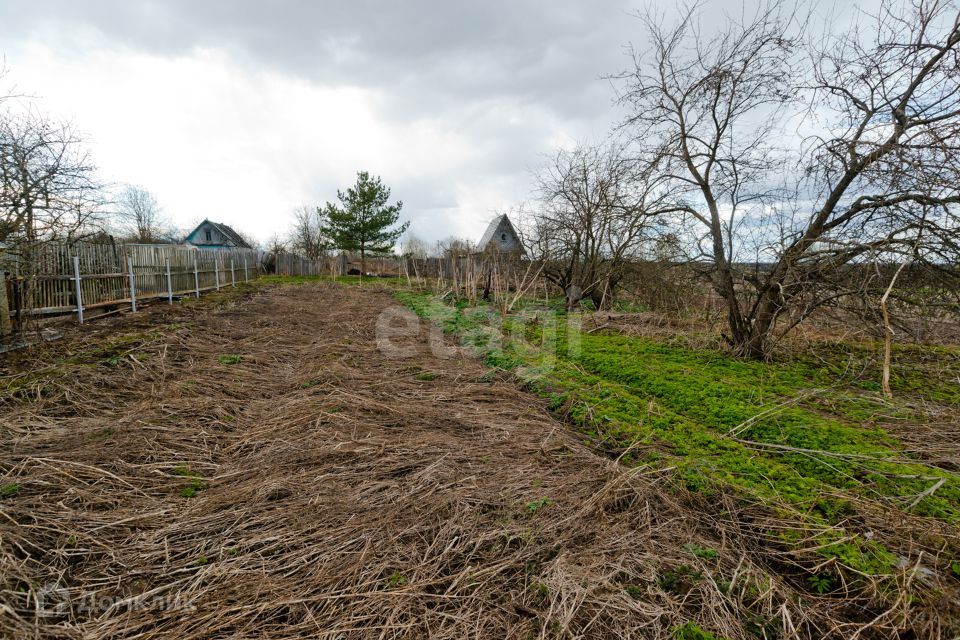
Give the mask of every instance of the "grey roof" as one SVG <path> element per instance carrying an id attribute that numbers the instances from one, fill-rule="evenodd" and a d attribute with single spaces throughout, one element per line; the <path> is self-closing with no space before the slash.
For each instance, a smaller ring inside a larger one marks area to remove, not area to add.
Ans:
<path id="1" fill-rule="evenodd" d="M 204 219 L 197 227 L 186 236 L 188 238 L 205 224 L 209 224 L 219 231 L 233 243 L 238 247 L 243 248 L 252 248 L 243 238 L 241 235 L 228 225 L 221 223 L 214 222 L 208 219 Z"/>
<path id="2" fill-rule="evenodd" d="M 501 224 L 501 223 L 505 221 L 510 231 L 519 242 L 519 236 L 509 219 L 507 215 L 503 214 L 494 218 L 489 224 L 483 235 L 478 243 L 477 248 L 480 251 L 484 251 L 489 243 L 494 237 L 494 236 Z"/>

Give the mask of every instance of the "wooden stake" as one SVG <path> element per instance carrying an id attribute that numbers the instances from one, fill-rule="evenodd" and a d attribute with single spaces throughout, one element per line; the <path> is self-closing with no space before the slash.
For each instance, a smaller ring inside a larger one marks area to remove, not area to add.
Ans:
<path id="1" fill-rule="evenodd" d="M 200 297 L 199 277 L 198 272 L 198 262 L 197 253 L 195 250 L 193 255 L 194 261 L 194 265 L 195 287 L 195 294 L 197 299 L 201 298 Z"/>
<path id="2" fill-rule="evenodd" d="M 128 271 L 131 307 L 132 312 L 137 312 L 136 285 L 135 277 L 133 267 L 133 261 L 132 257 L 128 256 Z"/>
<path id="3" fill-rule="evenodd" d="M 77 310 L 78 324 L 83 324 L 84 320 L 83 309 L 82 292 L 81 279 L 78 256 L 73 256 L 73 264 L 75 287 Z"/>
<path id="4" fill-rule="evenodd" d="M 5 275 L 4 271 L 0 268 L 0 337 L 12 334 L 12 325 L 9 310 L 9 303 L 6 290 Z"/>
<path id="5" fill-rule="evenodd" d="M 168 303 L 172 305 L 173 303 L 173 293 L 171 273 L 170 264 L 168 258 L 165 262 L 165 267 L 167 288 L 168 298 Z"/>

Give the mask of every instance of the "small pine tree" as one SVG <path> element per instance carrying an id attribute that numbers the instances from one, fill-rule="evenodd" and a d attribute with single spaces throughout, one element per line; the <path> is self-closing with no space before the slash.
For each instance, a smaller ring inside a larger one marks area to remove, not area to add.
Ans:
<path id="1" fill-rule="evenodd" d="M 326 221 L 323 233 L 337 249 L 349 251 L 359 251 L 361 255 L 361 272 L 366 273 L 365 258 L 367 252 L 378 253 L 387 253 L 409 226 L 409 222 L 404 222 L 398 227 L 390 228 L 397 224 L 402 204 L 401 200 L 392 205 L 387 204 L 391 193 L 389 187 L 383 185 L 379 177 L 372 177 L 366 172 L 359 172 L 355 185 L 343 192 L 338 190 L 338 198 L 341 206 L 328 202 L 320 213 Z"/>

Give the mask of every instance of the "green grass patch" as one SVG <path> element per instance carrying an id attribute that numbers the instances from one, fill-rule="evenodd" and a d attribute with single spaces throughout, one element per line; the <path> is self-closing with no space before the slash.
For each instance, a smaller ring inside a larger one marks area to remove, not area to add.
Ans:
<path id="1" fill-rule="evenodd" d="M 577 341 L 568 341 L 567 321 L 576 318 L 533 308 L 505 318 L 488 307 L 470 308 L 423 293 L 399 290 L 393 295 L 419 315 L 454 335 L 493 368 L 510 370 L 595 442 L 617 451 L 633 447 L 624 462 L 675 467 L 676 478 L 687 490 L 707 493 L 730 488 L 769 505 L 791 504 L 791 513 L 802 513 L 811 530 L 796 532 L 797 540 L 781 535 L 783 544 L 797 544 L 804 535 L 822 545 L 821 554 L 853 569 L 876 575 L 893 572 L 898 558 L 877 542 L 859 539 L 836 527 L 851 515 L 850 503 L 836 496 L 845 492 L 869 499 L 881 499 L 892 508 L 905 508 L 927 489 L 943 480 L 935 493 L 925 496 L 910 509 L 916 514 L 960 523 L 960 482 L 954 473 L 913 459 L 895 437 L 877 426 L 878 415 L 888 420 L 922 420 L 909 403 L 891 404 L 875 390 L 868 366 L 875 344 L 853 345 L 848 351 L 832 344 L 785 360 L 767 363 L 741 360 L 719 350 L 692 347 L 681 338 L 667 341 L 605 333 L 574 333 Z M 903 346 L 894 388 L 902 396 L 924 387 L 925 397 L 960 406 L 960 392 L 939 377 L 923 387 L 933 367 L 960 366 L 957 349 L 933 350 L 937 357 L 932 361 L 927 351 Z"/>

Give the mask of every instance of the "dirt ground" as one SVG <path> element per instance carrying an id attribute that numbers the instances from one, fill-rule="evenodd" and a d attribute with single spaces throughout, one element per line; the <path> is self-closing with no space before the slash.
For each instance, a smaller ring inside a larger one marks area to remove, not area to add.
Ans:
<path id="1" fill-rule="evenodd" d="M 426 328 L 405 342 L 414 351 L 401 358 L 377 348 L 376 318 L 395 303 L 387 292 L 317 283 L 270 287 L 201 304 L 158 305 L 142 313 L 78 330 L 58 343 L 9 357 L 0 375 L 0 563 L 0 636 L 14 638 L 465 637 L 672 637 L 684 623 L 734 638 L 848 636 L 870 612 L 839 613 L 829 601 L 799 595 L 786 578 L 753 561 L 747 541 L 728 534 L 722 520 L 668 489 L 663 473 L 626 468 L 588 448 L 577 434 L 551 416 L 540 401 L 460 352 L 440 358 L 428 349 Z M 867 637 L 893 635 L 881 619 Z"/>

